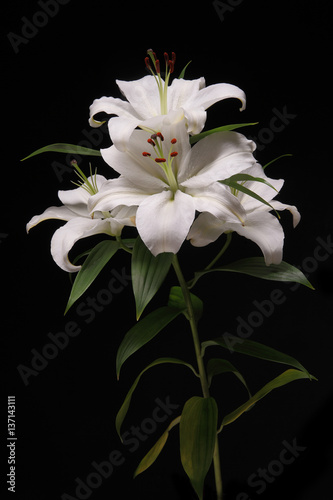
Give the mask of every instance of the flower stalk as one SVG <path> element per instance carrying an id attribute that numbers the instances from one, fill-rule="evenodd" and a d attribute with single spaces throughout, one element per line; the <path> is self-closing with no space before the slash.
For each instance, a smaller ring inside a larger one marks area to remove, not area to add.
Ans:
<path id="1" fill-rule="evenodd" d="M 201 346 L 198 333 L 197 322 L 189 290 L 181 269 L 177 256 L 178 255 L 174 255 L 172 264 L 180 284 L 187 308 L 187 317 L 190 324 L 194 346 L 200 379 L 203 396 L 206 398 L 210 397 L 209 388 L 206 371 L 204 366 L 203 359 L 201 352 Z M 219 452 L 218 434 L 216 437 L 215 448 L 213 458 L 217 500 L 222 500 L 223 494 L 221 471 Z"/>

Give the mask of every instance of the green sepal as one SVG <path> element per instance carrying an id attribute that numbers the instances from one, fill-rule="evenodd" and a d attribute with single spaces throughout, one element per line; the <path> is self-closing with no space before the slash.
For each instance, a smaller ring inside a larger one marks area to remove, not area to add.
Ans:
<path id="1" fill-rule="evenodd" d="M 244 386 L 251 398 L 251 393 L 246 382 L 244 378 L 239 371 L 235 368 L 233 364 L 227 360 L 218 358 L 213 358 L 208 361 L 207 366 L 207 376 L 209 387 L 210 387 L 212 380 L 213 376 L 222 374 L 223 373 L 233 373 Z"/>
<path id="2" fill-rule="evenodd" d="M 65 153 L 70 154 L 84 155 L 97 156 L 102 156 L 99 150 L 92 149 L 76 145 L 69 144 L 63 143 L 56 143 L 44 147 L 37 150 L 21 160 L 23 161 L 39 154 L 49 152 Z"/>
<path id="3" fill-rule="evenodd" d="M 294 358 L 275 349 L 255 341 L 240 338 L 226 333 L 223 337 L 215 338 L 217 339 L 202 342 L 201 347 L 202 347 L 201 354 L 203 356 L 207 347 L 212 346 L 220 346 L 230 351 L 239 353 L 264 360 L 277 363 L 289 365 L 301 371 L 310 379 L 314 378 L 299 361 Z"/>
<path id="4" fill-rule="evenodd" d="M 194 278 L 191 282 L 191 287 L 203 276 L 208 273 L 215 271 L 223 271 L 240 273 L 267 280 L 287 282 L 296 282 L 308 287 L 314 291 L 314 288 L 301 271 L 297 268 L 283 261 L 279 264 L 274 264 L 266 265 L 265 261 L 263 257 L 253 257 L 239 260 L 224 266 L 210 269 L 205 271 L 196 272 Z"/>
<path id="5" fill-rule="evenodd" d="M 249 410 L 254 404 L 267 395 L 273 390 L 289 383 L 296 380 L 308 378 L 305 372 L 293 369 L 289 369 L 284 372 L 278 376 L 268 383 L 248 400 L 247 402 L 240 406 L 235 410 L 224 417 L 219 431 L 220 432 L 224 426 L 229 424 L 233 422 L 238 418 L 245 412 Z"/>
<path id="6" fill-rule="evenodd" d="M 217 436 L 217 428 L 218 410 L 216 402 L 212 397 L 203 398 L 195 396 L 188 400 L 185 404 L 182 412 L 179 429 L 180 433 L 180 452 L 182 465 L 194 489 L 200 500 L 203 500 L 203 491 L 205 478 L 212 462 Z"/>
<path id="7" fill-rule="evenodd" d="M 190 138 L 190 144 L 193 144 L 206 137 L 209 135 L 220 132 L 231 131 L 240 128 L 248 126 L 253 126 L 258 124 L 258 122 L 253 122 L 255 123 L 248 123 L 234 124 L 226 125 L 209 130 L 192 136 Z"/>
<path id="8" fill-rule="evenodd" d="M 137 237 L 133 250 L 132 259 L 132 283 L 136 306 L 136 316 L 138 321 L 145 308 L 157 292 L 162 284 L 170 268 L 174 253 L 164 253 L 154 256 L 152 254 L 142 241 L 140 237 Z"/>
<path id="9" fill-rule="evenodd" d="M 182 310 L 166 306 L 159 308 L 148 315 L 137 323 L 127 332 L 122 341 L 117 352 L 116 365 L 117 378 L 119 379 L 120 370 L 124 362 L 133 354 L 151 340 L 164 328 L 180 314 L 182 313 Z"/>
<path id="10" fill-rule="evenodd" d="M 89 254 L 78 273 L 73 284 L 69 299 L 64 314 L 66 314 L 70 308 L 87 289 L 95 279 L 107 263 L 117 251 L 119 248 L 119 242 L 107 240 L 99 243 L 89 252 Z"/>
<path id="11" fill-rule="evenodd" d="M 186 311 L 187 307 L 182 290 L 180 286 L 173 286 L 170 291 L 168 302 L 168 306 L 178 309 L 184 313 L 187 318 L 188 316 Z M 203 311 L 203 303 L 201 299 L 194 294 L 190 293 L 191 302 L 193 307 L 195 320 L 198 321 L 202 317 Z"/>
<path id="12" fill-rule="evenodd" d="M 149 468 L 155 461 L 161 452 L 164 447 L 169 436 L 169 433 L 172 428 L 179 424 L 181 416 L 176 417 L 169 425 L 162 435 L 155 444 L 140 462 L 134 474 L 134 478 Z"/>
<path id="13" fill-rule="evenodd" d="M 128 411 L 133 394 L 140 380 L 142 375 L 148 370 L 153 367 L 161 364 L 168 363 L 177 364 L 185 366 L 191 369 L 194 374 L 199 377 L 192 365 L 181 360 L 176 358 L 166 357 L 157 359 L 146 367 L 141 372 L 135 380 L 133 384 L 128 392 L 122 405 L 117 414 L 116 419 L 116 429 L 119 436 L 121 440 L 121 427 L 124 420 Z"/>

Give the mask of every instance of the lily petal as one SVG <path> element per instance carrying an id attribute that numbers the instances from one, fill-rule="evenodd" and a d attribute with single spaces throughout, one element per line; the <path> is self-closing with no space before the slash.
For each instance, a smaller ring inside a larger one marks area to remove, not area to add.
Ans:
<path id="1" fill-rule="evenodd" d="M 143 241 L 154 256 L 164 252 L 170 252 L 176 254 L 185 240 L 195 216 L 195 209 L 192 197 L 178 191 L 174 194 L 170 191 L 163 191 L 163 192 L 150 196 L 143 202 L 140 205 L 137 211 L 136 223 L 138 231 Z"/>
<path id="2" fill-rule="evenodd" d="M 274 200 L 270 203 L 274 209 L 282 211 L 286 209 L 286 210 L 290 211 L 293 217 L 293 227 L 296 227 L 299 222 L 301 218 L 301 216 L 296 206 L 288 205 Z"/>
<path id="3" fill-rule="evenodd" d="M 129 119 L 136 118 L 140 121 L 141 116 L 137 115 L 136 111 L 129 102 L 122 100 L 118 98 L 108 97 L 104 96 L 98 99 L 95 99 L 90 107 L 90 115 L 89 124 L 95 128 L 101 126 L 104 122 L 99 121 L 95 120 L 94 116 L 101 112 L 105 112 L 106 114 L 113 115 L 122 116 Z"/>
<path id="4" fill-rule="evenodd" d="M 140 116 L 142 120 L 161 114 L 160 105 L 160 99 L 155 77 L 149 75 L 134 81 L 127 81 L 115 80 L 122 93 L 126 97 L 138 116 Z"/>
<path id="5" fill-rule="evenodd" d="M 241 111 L 245 109 L 246 103 L 246 97 L 244 92 L 236 86 L 230 84 L 220 83 L 203 88 L 197 93 L 190 96 L 186 103 L 183 106 L 185 116 L 188 122 L 188 132 L 191 134 L 197 134 L 201 132 L 206 120 L 206 114 L 205 110 L 215 103 L 228 98 L 237 98 L 242 102 Z"/>
<path id="6" fill-rule="evenodd" d="M 191 151 L 191 160 L 187 162 L 186 167 L 181 172 L 178 177 L 179 182 L 184 186 L 194 188 L 209 184 L 212 182 L 225 179 L 250 167 L 256 162 L 252 154 L 256 147 L 254 142 L 248 139 L 242 134 L 235 132 L 218 132 L 206 137 L 194 145 Z"/>
<path id="7" fill-rule="evenodd" d="M 43 213 L 39 215 L 33 216 L 26 226 L 26 231 L 29 232 L 31 228 L 32 228 L 41 222 L 46 220 L 53 219 L 58 219 L 68 221 L 78 216 L 76 213 L 64 206 L 55 207 L 57 206 L 53 206 L 46 209 Z"/>
<path id="8" fill-rule="evenodd" d="M 60 268 L 68 272 L 76 272 L 80 270 L 81 266 L 75 266 L 69 261 L 68 254 L 71 249 L 79 239 L 102 233 L 105 233 L 111 235 L 111 227 L 108 219 L 93 219 L 77 217 L 67 222 L 65 225 L 55 231 L 51 241 L 51 253 L 54 260 Z"/>
<path id="9" fill-rule="evenodd" d="M 116 179 L 112 179 L 106 182 L 98 193 L 90 198 L 88 204 L 88 209 L 90 213 L 97 211 L 101 212 L 110 211 L 116 208 L 116 207 L 124 205 L 129 207 L 133 206 L 137 206 L 151 195 L 138 188 L 124 177 L 121 176 Z"/>
<path id="10" fill-rule="evenodd" d="M 84 217 L 88 217 L 89 213 L 87 209 L 87 205 L 89 197 L 91 196 L 84 187 L 81 186 L 75 189 L 58 191 L 58 196 L 61 202 L 69 208 L 75 213 L 80 216 Z M 104 176 L 96 174 L 96 176 L 88 177 L 88 181 L 92 183 L 99 190 L 106 181 L 107 180 Z"/>

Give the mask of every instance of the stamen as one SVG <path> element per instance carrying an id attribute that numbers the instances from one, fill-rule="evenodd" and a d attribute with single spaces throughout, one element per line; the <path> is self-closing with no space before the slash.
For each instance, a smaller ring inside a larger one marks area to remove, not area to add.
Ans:
<path id="1" fill-rule="evenodd" d="M 164 142 L 164 136 L 161 134 L 163 133 L 157 132 L 156 136 L 160 138 L 162 142 L 163 140 Z"/>
<path id="2" fill-rule="evenodd" d="M 145 60 L 146 67 L 151 71 L 151 69 L 152 71 L 151 66 L 149 62 L 149 57 L 146 57 Z"/>
<path id="3" fill-rule="evenodd" d="M 166 159 L 164 158 L 155 158 L 155 162 L 160 163 L 165 163 L 166 161 Z"/>
<path id="4" fill-rule="evenodd" d="M 145 157 L 149 157 L 152 155 L 150 153 L 146 152 L 142 152 L 142 155 Z"/>
<path id="5" fill-rule="evenodd" d="M 172 157 L 176 157 L 178 154 L 178 152 L 173 152 L 169 155 Z"/>
<path id="6" fill-rule="evenodd" d="M 155 63 L 156 73 L 159 74 L 160 74 L 160 64 L 159 60 L 156 60 Z"/>
<path id="7" fill-rule="evenodd" d="M 146 141 L 154 147 L 156 146 L 156 145 L 152 138 L 150 138 Z"/>
<path id="8" fill-rule="evenodd" d="M 171 144 L 176 144 L 177 143 L 177 139 L 175 138 L 174 137 L 171 141 Z"/>

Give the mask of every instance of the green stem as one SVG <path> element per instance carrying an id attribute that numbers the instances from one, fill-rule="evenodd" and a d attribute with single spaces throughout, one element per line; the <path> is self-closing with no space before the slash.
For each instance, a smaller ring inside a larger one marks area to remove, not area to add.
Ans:
<path id="1" fill-rule="evenodd" d="M 208 382 L 201 352 L 201 346 L 198 333 L 197 325 L 190 293 L 178 261 L 177 255 L 174 255 L 173 262 L 173 266 L 183 293 L 187 308 L 188 319 L 190 323 L 193 340 L 202 390 L 203 395 L 206 399 L 210 396 Z M 215 480 L 217 495 L 217 500 L 222 500 L 222 485 L 221 470 L 219 454 L 218 436 L 216 436 L 216 441 L 213 459 L 214 464 Z"/>
<path id="2" fill-rule="evenodd" d="M 222 256 L 225 252 L 229 246 L 231 242 L 232 237 L 232 233 L 230 232 L 231 233 L 227 233 L 227 238 L 225 243 L 221 250 L 217 255 L 205 269 L 205 271 L 206 271 L 212 268 L 215 264 Z"/>

